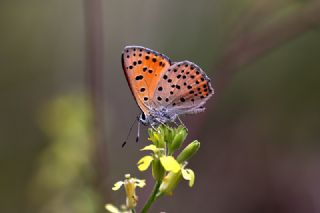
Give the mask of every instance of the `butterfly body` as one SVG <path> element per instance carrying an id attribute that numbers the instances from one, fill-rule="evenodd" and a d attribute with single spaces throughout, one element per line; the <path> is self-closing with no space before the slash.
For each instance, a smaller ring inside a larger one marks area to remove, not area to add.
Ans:
<path id="1" fill-rule="evenodd" d="M 165 124 L 163 123 L 173 122 L 175 121 L 178 115 L 172 112 L 168 111 L 168 109 L 164 107 L 163 107 L 156 109 L 152 109 L 149 114 L 145 115 L 147 114 L 142 113 L 139 117 L 139 121 L 143 124 L 147 126 L 149 125 L 154 126 L 160 123 Z"/>
<path id="2" fill-rule="evenodd" d="M 155 51 L 139 46 L 126 46 L 122 55 L 122 66 L 130 88 L 133 95 L 142 112 L 138 120 L 145 125 L 157 126 L 156 125 L 175 121 L 179 115 L 186 114 L 191 114 L 200 112 L 205 110 L 203 106 L 213 93 L 209 77 L 195 64 L 189 61 L 185 61 L 172 63 L 168 57 Z"/>

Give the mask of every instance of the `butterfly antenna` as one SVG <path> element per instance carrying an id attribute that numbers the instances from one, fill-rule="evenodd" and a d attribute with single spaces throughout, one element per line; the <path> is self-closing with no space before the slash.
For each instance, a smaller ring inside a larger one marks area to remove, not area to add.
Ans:
<path id="1" fill-rule="evenodd" d="M 140 122 L 138 122 L 138 130 L 136 140 L 136 142 L 138 142 L 140 137 Z"/>
<path id="2" fill-rule="evenodd" d="M 135 119 L 133 123 L 131 125 L 129 131 L 125 140 L 122 145 L 122 148 L 125 146 L 130 135 L 133 127 L 134 125 L 138 120 L 139 119 Z M 139 126 L 138 127 L 139 129 Z"/>

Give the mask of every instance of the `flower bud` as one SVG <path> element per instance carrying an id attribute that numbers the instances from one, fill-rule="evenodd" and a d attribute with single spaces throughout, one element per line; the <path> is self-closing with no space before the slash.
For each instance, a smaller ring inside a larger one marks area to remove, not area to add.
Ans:
<path id="1" fill-rule="evenodd" d="M 161 134 L 158 134 L 159 139 L 157 145 L 158 148 L 165 148 L 166 145 L 165 144 L 164 136 L 163 133 L 159 133 Z"/>
<path id="2" fill-rule="evenodd" d="M 174 136 L 175 129 L 172 128 L 167 126 L 167 127 L 164 128 L 164 139 L 167 144 L 167 145 L 171 144 L 172 141 Z"/>
<path id="3" fill-rule="evenodd" d="M 160 127 L 156 130 L 155 130 L 151 128 L 148 129 L 149 136 L 149 140 L 152 141 L 155 146 L 159 148 L 164 148 L 165 146 L 164 135 L 163 130 L 162 132 Z"/>
<path id="4" fill-rule="evenodd" d="M 178 155 L 176 160 L 180 163 L 182 163 L 188 160 L 197 152 L 200 147 L 200 142 L 196 140 L 192 142 L 187 146 L 186 146 L 182 152 Z"/>
<path id="5" fill-rule="evenodd" d="M 184 128 L 179 128 L 172 141 L 168 148 L 169 148 L 169 155 L 173 154 L 174 151 L 180 148 L 185 139 L 186 139 L 187 135 L 188 134 L 186 129 Z"/>
<path id="6" fill-rule="evenodd" d="M 172 193 L 175 188 L 182 178 L 182 176 L 181 171 L 180 171 L 176 173 L 172 172 L 169 172 L 167 176 L 165 176 L 159 188 L 159 194 L 160 194 L 172 195 Z"/>
<path id="7" fill-rule="evenodd" d="M 165 171 L 160 161 L 160 159 L 155 157 L 153 161 L 152 162 L 152 174 L 154 179 L 158 181 L 162 180 L 163 177 L 165 173 Z"/>

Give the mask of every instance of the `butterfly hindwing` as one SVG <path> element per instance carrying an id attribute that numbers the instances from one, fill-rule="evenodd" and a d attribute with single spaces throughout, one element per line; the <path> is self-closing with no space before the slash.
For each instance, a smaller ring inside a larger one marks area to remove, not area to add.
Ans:
<path id="1" fill-rule="evenodd" d="M 213 94 L 213 90 L 210 83 L 210 80 L 200 67 L 193 63 L 188 61 L 184 61 L 175 63 L 167 69 L 167 70 L 162 76 L 157 86 L 154 97 L 154 102 L 159 102 L 158 105 L 165 106 L 168 110 L 172 110 L 174 115 L 175 114 L 194 113 L 200 111 L 202 106 L 209 98 Z"/>
<path id="2" fill-rule="evenodd" d="M 127 46 L 124 50 L 122 57 L 122 64 L 129 86 L 134 97 L 137 103 L 141 109 L 145 114 L 149 114 L 149 110 L 157 103 L 154 103 L 154 93 L 160 79 L 163 74 L 171 65 L 169 58 L 164 55 L 152 50 L 143 47 L 137 46 Z"/>

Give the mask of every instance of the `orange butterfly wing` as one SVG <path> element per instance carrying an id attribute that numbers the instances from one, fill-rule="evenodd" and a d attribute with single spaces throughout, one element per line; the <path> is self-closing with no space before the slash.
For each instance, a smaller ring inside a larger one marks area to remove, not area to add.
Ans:
<path id="1" fill-rule="evenodd" d="M 171 65 L 170 59 L 166 56 L 157 52 L 143 47 L 137 46 L 126 46 L 122 55 L 122 66 L 128 83 L 131 91 L 137 103 L 142 111 L 147 115 L 149 115 L 149 109 L 155 106 L 155 104 L 153 101 L 154 94 L 159 81 L 162 75 Z"/>
<path id="2" fill-rule="evenodd" d="M 196 110 L 201 108 L 210 97 L 213 93 L 209 77 L 205 73 L 200 67 L 193 63 L 189 61 L 175 62 L 163 75 L 163 80 L 159 82 L 158 88 L 154 94 L 158 101 L 160 105 L 170 108 L 174 107 L 176 114 L 192 112 Z"/>

